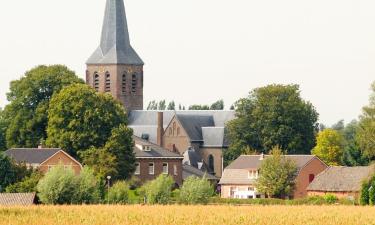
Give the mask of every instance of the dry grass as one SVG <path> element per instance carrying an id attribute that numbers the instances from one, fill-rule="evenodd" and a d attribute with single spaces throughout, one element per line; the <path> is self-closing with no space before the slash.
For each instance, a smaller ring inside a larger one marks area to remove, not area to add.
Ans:
<path id="1" fill-rule="evenodd" d="M 279 225 L 283 224 L 294 225 L 313 225 L 317 224 L 328 225 L 360 225 L 375 224 L 375 207 L 337 206 L 35 206 L 22 208 L 23 207 L 0 208 L 0 225 L 75 225 L 79 224 L 90 225 L 118 225 L 122 224 L 137 225 L 198 225 L 202 224 L 213 225 Z"/>

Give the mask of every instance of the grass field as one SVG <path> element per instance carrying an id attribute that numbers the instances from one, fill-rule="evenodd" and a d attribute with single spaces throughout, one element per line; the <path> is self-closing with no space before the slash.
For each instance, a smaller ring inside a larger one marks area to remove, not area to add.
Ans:
<path id="1" fill-rule="evenodd" d="M 283 224 L 300 225 L 312 225 L 316 224 L 329 225 L 360 225 L 375 224 L 375 207 L 335 206 L 143 206 L 136 205 L 132 206 L 45 206 L 0 208 L 0 225 L 76 225 L 80 224 L 91 225 L 118 225 L 122 224 L 137 225 L 198 225 L 202 224 L 213 225 L 279 225 Z"/>

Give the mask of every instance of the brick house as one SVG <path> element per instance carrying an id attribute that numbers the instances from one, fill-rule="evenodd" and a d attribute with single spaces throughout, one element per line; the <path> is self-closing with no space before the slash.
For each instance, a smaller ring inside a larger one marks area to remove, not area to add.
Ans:
<path id="1" fill-rule="evenodd" d="M 71 167 L 77 175 L 79 174 L 83 166 L 76 160 L 64 151 L 60 149 L 56 148 L 44 148 L 40 147 L 38 148 L 16 148 L 8 150 L 4 153 L 16 162 L 20 164 L 23 163 L 29 168 L 36 169 L 43 173 L 47 173 L 50 169 L 60 164 L 66 167 Z"/>
<path id="2" fill-rule="evenodd" d="M 222 177 L 219 183 L 221 186 L 221 198 L 260 198 L 265 197 L 262 193 L 258 193 L 255 186 L 256 179 L 259 177 L 259 171 L 262 161 L 269 156 L 267 155 L 242 155 L 233 162 L 225 169 Z M 315 178 L 318 174 L 325 170 L 328 166 L 317 157 L 312 155 L 289 155 L 283 156 L 294 161 L 297 167 L 298 171 L 296 179 L 296 187 L 293 196 L 295 198 L 299 198 L 307 196 L 307 187 Z"/>
<path id="3" fill-rule="evenodd" d="M 312 183 L 308 186 L 307 191 L 309 196 L 323 196 L 327 194 L 331 194 L 336 196 L 339 198 L 357 199 L 360 195 L 361 187 L 363 181 L 368 180 L 371 176 L 375 174 L 374 166 L 360 167 L 342 167 L 336 166 L 334 167 L 330 167 L 325 170 L 316 177 Z"/>

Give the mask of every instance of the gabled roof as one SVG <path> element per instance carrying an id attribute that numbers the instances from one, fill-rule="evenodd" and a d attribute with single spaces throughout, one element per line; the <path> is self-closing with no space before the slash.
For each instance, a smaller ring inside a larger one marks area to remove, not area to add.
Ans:
<path id="1" fill-rule="evenodd" d="M 220 180 L 219 184 L 231 184 L 236 185 L 236 184 L 240 185 L 247 184 L 254 184 L 255 182 L 255 180 L 254 179 L 250 179 L 249 176 L 248 171 L 243 169 L 225 169 Z"/>
<path id="2" fill-rule="evenodd" d="M 42 149 L 34 148 L 13 148 L 15 149 L 10 149 L 5 152 L 5 154 L 14 160 L 18 163 L 36 164 L 40 164 L 48 159 L 57 153 L 63 150 L 56 148 L 46 148 Z"/>
<path id="3" fill-rule="evenodd" d="M 141 150 L 136 147 L 134 147 L 134 152 L 136 156 L 136 158 L 174 158 L 181 159 L 182 161 L 183 157 L 182 156 L 176 153 L 172 152 L 157 145 L 142 139 L 136 136 L 133 136 L 133 139 L 136 144 L 150 146 L 151 148 L 151 150 L 149 151 L 145 151 Z"/>
<path id="4" fill-rule="evenodd" d="M 209 115 L 186 115 L 176 114 L 176 116 L 178 120 L 179 121 L 189 137 L 191 141 L 203 141 L 202 128 L 205 127 L 215 127 L 213 116 Z"/>
<path id="5" fill-rule="evenodd" d="M 262 161 L 261 159 L 261 155 L 242 155 L 239 157 L 229 165 L 226 169 L 259 169 L 261 165 Z M 312 155 L 284 155 L 286 156 L 281 156 L 292 160 L 296 163 L 297 168 L 300 169 L 302 168 L 313 159 L 318 157 Z M 269 155 L 265 155 L 264 158 L 266 158 L 270 157 Z"/>
<path id="6" fill-rule="evenodd" d="M 127 22 L 124 4 L 123 0 L 107 0 L 106 5 L 104 20 L 102 29 L 102 33 L 100 45 L 90 58 L 88 59 L 87 64 L 117 64 L 138 65 L 142 65 L 144 64 L 142 60 L 135 51 L 130 44 Z"/>
<path id="7" fill-rule="evenodd" d="M 36 204 L 36 194 L 34 193 L 0 193 L 0 206 L 29 206 L 34 204 L 35 202 Z"/>
<path id="8" fill-rule="evenodd" d="M 189 177 L 191 176 L 195 176 L 200 178 L 204 177 L 208 180 L 219 180 L 218 178 L 210 174 L 204 172 L 194 167 L 187 165 L 183 165 L 183 169 L 182 174 L 183 180 L 185 180 Z"/>
<path id="9" fill-rule="evenodd" d="M 308 187 L 307 190 L 310 191 L 338 192 L 357 192 L 361 190 L 361 185 L 363 181 L 367 179 L 374 174 L 374 166 L 370 166 L 366 167 L 330 167 L 318 175 Z"/>

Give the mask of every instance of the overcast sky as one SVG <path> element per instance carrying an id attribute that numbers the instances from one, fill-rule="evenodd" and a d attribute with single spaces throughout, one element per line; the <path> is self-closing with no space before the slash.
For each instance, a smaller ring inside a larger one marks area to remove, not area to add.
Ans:
<path id="1" fill-rule="evenodd" d="M 160 0 L 125 0 L 127 14 L 132 45 L 145 62 L 145 106 L 151 99 L 162 99 L 173 100 L 188 105 L 195 103 L 211 103 L 218 99 L 224 99 L 228 108 L 237 99 L 247 96 L 248 92 L 254 88 L 274 83 L 294 83 L 300 85 L 303 98 L 313 103 L 320 115 L 321 122 L 330 125 L 341 119 L 349 121 L 358 117 L 363 106 L 367 104 L 370 91 L 370 85 L 375 78 L 375 0 Z M 85 62 L 98 45 L 100 36 L 105 4 L 105 0 L 18 0 L 16 1 L 0 1 L 0 107 L 5 106 L 10 81 L 21 77 L 26 71 L 39 64 L 65 64 L 84 79 Z"/>

